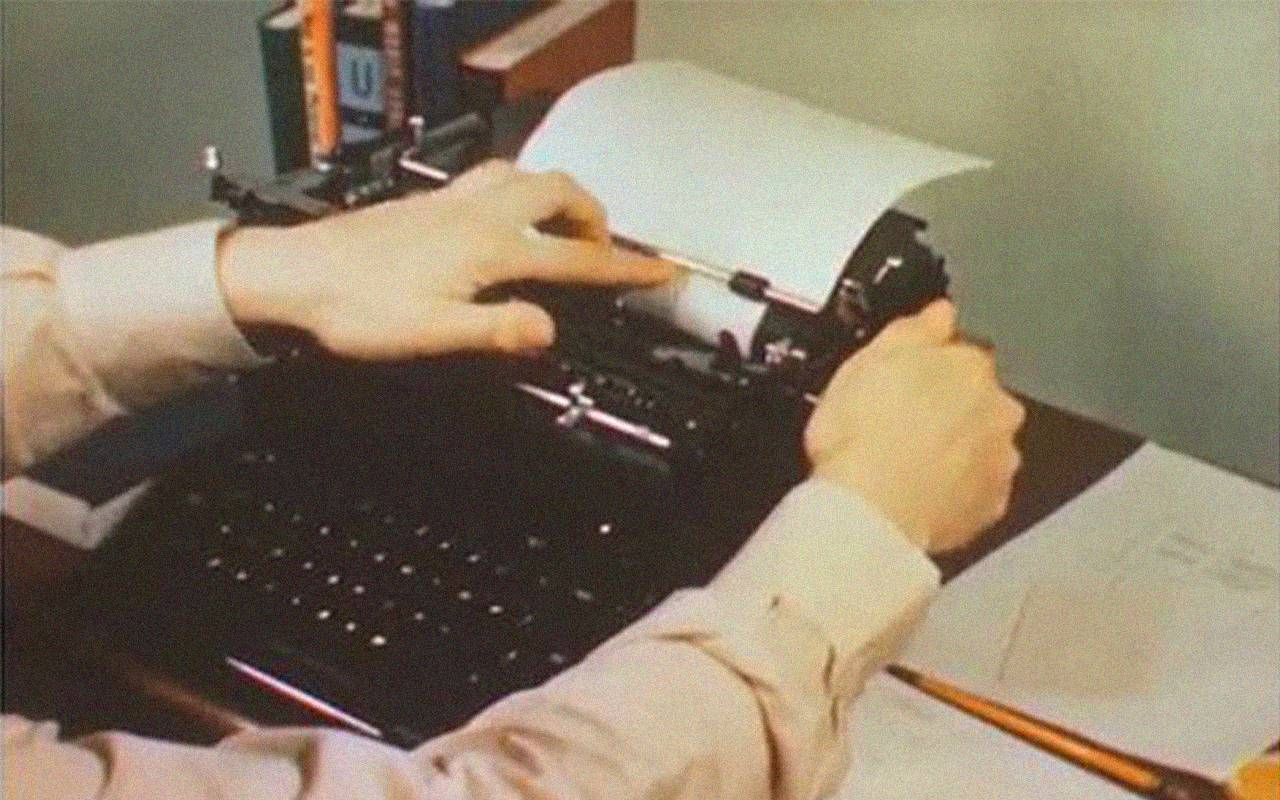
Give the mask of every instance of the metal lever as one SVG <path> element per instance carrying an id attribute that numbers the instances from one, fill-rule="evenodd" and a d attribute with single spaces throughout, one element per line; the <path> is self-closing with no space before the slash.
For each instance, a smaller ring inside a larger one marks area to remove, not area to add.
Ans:
<path id="1" fill-rule="evenodd" d="M 555 420 L 563 427 L 573 427 L 585 420 L 659 449 L 669 449 L 672 443 L 670 438 L 654 431 L 648 427 L 614 415 L 595 407 L 594 399 L 584 394 L 585 384 L 577 383 L 570 387 L 568 396 L 528 383 L 521 382 L 514 385 L 523 392 L 564 411 Z"/>

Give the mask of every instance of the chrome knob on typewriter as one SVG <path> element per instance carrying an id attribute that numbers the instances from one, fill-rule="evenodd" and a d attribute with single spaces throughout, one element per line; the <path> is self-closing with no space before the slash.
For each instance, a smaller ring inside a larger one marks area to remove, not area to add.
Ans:
<path id="1" fill-rule="evenodd" d="M 555 421 L 563 427 L 571 427 L 577 425 L 595 405 L 594 400 L 585 394 L 585 382 L 578 381 L 568 387 L 569 406 Z"/>

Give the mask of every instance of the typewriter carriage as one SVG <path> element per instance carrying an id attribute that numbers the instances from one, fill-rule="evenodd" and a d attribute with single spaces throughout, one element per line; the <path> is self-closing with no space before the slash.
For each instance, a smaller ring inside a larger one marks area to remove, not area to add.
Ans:
<path id="1" fill-rule="evenodd" d="M 920 239 L 926 222 L 891 208 L 876 222 L 849 259 L 826 302 L 816 314 L 771 301 L 750 344 L 726 338 L 712 346 L 622 305 L 617 291 L 521 284 L 499 287 L 481 299 L 521 296 L 545 306 L 557 320 L 560 340 L 549 355 L 533 366 L 504 361 L 497 369 L 566 433 L 667 461 L 673 456 L 704 455 L 711 439 L 732 429 L 732 413 L 778 413 L 785 429 L 801 421 L 838 366 L 894 318 L 917 311 L 933 299 L 946 295 L 948 281 L 942 258 Z M 211 200 L 227 205 L 244 224 L 289 225 L 440 185 L 443 180 L 493 153 L 490 126 L 473 112 L 426 132 L 416 118 L 406 130 L 340 151 L 331 161 L 250 187 L 224 176 L 216 149 L 206 149 L 205 163 L 211 174 Z M 657 422 L 627 392 L 662 396 L 679 388 L 686 404 L 701 405 L 707 413 Z"/>

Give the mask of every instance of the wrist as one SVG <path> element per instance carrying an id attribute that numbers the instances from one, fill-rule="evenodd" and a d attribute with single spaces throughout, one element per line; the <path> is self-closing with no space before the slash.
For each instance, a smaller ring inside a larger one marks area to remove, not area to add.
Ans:
<path id="1" fill-rule="evenodd" d="M 219 238 L 217 248 L 218 277 L 228 309 L 235 322 L 242 327 L 265 326 L 307 329 L 307 317 L 302 300 L 305 296 L 305 285 L 297 265 L 299 261 L 290 256 L 294 233 L 288 229 L 263 227 L 237 227 L 224 232 Z"/>
<path id="2" fill-rule="evenodd" d="M 926 522 L 921 499 L 904 490 L 912 482 L 891 472 L 862 469 L 863 459 L 851 457 L 833 457 L 814 464 L 812 476 L 826 481 L 854 494 L 888 521 L 894 530 L 916 548 L 928 551 L 933 537 L 931 528 Z"/>
<path id="3" fill-rule="evenodd" d="M 915 604 L 914 598 L 925 597 L 937 586 L 938 572 L 920 548 L 909 542 L 896 525 L 862 497 L 852 493 L 842 484 L 816 476 L 796 486 L 781 502 L 736 555 L 707 585 L 726 604 L 748 613 L 765 611 L 783 601 L 807 618 L 817 621 L 842 653 L 851 652 L 859 643 L 873 640 L 886 623 L 879 617 L 895 615 L 900 608 Z"/>

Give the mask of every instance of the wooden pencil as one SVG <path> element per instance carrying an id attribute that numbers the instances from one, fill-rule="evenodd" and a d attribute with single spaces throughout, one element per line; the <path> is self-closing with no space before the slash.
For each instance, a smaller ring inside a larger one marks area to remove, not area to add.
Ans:
<path id="1" fill-rule="evenodd" d="M 890 665 L 885 669 L 889 674 L 928 695 L 1042 750 L 1102 777 L 1138 795 L 1156 800 L 1227 800 L 1230 796 L 1224 785 L 1199 775 L 1163 765 L 1122 752 L 1020 711 L 966 691 L 946 682 L 900 665 Z"/>

